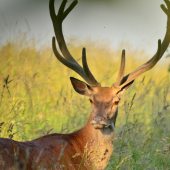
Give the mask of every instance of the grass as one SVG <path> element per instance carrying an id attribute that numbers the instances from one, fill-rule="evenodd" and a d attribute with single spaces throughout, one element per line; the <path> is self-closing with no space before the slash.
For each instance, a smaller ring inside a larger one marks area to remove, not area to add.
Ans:
<path id="1" fill-rule="evenodd" d="M 20 141 L 31 140 L 49 133 L 59 132 L 66 133 L 74 131 L 84 126 L 91 111 L 90 104 L 86 97 L 80 95 L 75 92 L 72 87 L 69 78 L 71 76 L 82 80 L 77 74 L 62 65 L 53 55 L 51 47 L 45 46 L 38 50 L 35 46 L 34 40 L 28 42 L 25 34 L 7 42 L 0 46 L 0 137 L 5 137 Z M 114 147 L 114 151 L 109 163 L 107 170 L 112 169 L 126 170 L 161 169 L 170 169 L 170 128 L 169 124 L 170 116 L 170 73 L 168 73 L 168 59 L 165 59 L 155 66 L 152 70 L 140 76 L 128 90 L 122 99 L 119 105 L 119 113 L 116 124 L 116 137 Z M 92 42 L 88 39 L 78 43 L 76 40 L 70 39 L 68 42 L 70 51 L 80 64 L 81 62 L 81 51 L 84 46 L 87 48 L 87 58 L 89 65 L 97 80 L 104 86 L 111 86 L 116 79 L 120 62 L 121 50 L 125 47 L 127 54 L 126 73 L 128 73 L 136 68 L 150 58 L 144 51 L 135 50 L 128 44 L 121 45 L 116 49 L 111 49 L 108 44 L 100 42 Z"/>

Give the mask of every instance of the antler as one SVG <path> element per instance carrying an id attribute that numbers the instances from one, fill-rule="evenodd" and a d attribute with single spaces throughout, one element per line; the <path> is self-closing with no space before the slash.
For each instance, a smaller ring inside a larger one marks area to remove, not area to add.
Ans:
<path id="1" fill-rule="evenodd" d="M 113 83 L 115 84 L 112 86 L 117 87 L 121 84 L 121 83 L 124 76 L 125 64 L 125 50 L 122 50 L 121 62 L 118 76 L 116 82 L 117 83 Z"/>
<path id="2" fill-rule="evenodd" d="M 86 60 L 86 52 L 84 47 L 82 51 L 82 56 L 83 68 L 79 65 L 69 52 L 65 42 L 62 30 L 62 23 L 63 21 L 66 17 L 76 5 L 79 2 L 76 0 L 74 0 L 70 6 L 64 11 L 67 0 L 63 0 L 58 12 L 58 15 L 55 14 L 54 1 L 56 0 L 50 0 L 49 5 L 50 15 L 52 20 L 56 38 L 59 45 L 60 50 L 64 57 L 64 58 L 61 56 L 56 47 L 55 38 L 54 36 L 52 39 L 52 45 L 54 53 L 57 59 L 66 66 L 73 70 L 77 73 L 91 86 L 98 86 L 101 84 L 99 83 L 98 83 L 90 71 Z"/>
<path id="3" fill-rule="evenodd" d="M 119 84 L 120 82 L 119 87 L 121 88 L 125 87 L 127 85 L 132 83 L 136 77 L 145 72 L 149 70 L 155 66 L 155 65 L 160 59 L 163 55 L 166 50 L 167 49 L 170 42 L 170 1 L 168 0 L 164 0 L 167 6 L 167 9 L 162 3 L 161 7 L 163 11 L 164 11 L 167 16 L 167 28 L 165 36 L 163 41 L 161 44 L 161 40 L 158 40 L 158 48 L 156 54 L 148 61 L 136 69 L 132 72 L 125 76 L 122 80 L 123 81 L 118 81 Z M 115 85 L 114 83 L 113 87 Z"/>

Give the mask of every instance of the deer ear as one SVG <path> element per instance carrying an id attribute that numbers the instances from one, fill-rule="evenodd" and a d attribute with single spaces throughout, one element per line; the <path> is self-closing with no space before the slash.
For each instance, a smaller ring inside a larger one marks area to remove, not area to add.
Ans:
<path id="1" fill-rule="evenodd" d="M 122 96 L 129 87 L 133 84 L 134 80 L 132 80 L 132 81 L 128 83 L 128 84 L 123 87 L 122 87 L 120 91 L 118 91 L 117 95 L 120 99 Z"/>
<path id="2" fill-rule="evenodd" d="M 82 95 L 90 96 L 91 95 L 93 90 L 90 86 L 83 82 L 75 78 L 71 77 L 70 78 L 71 82 L 76 92 L 77 92 Z"/>

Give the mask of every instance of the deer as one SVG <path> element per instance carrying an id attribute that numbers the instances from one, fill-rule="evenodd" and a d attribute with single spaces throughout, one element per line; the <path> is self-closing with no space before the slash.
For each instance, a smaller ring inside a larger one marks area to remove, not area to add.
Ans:
<path id="1" fill-rule="evenodd" d="M 57 59 L 65 66 L 73 70 L 85 80 L 84 82 L 72 77 L 70 79 L 73 87 L 76 92 L 89 98 L 92 110 L 87 122 L 83 128 L 72 133 L 64 134 L 55 133 L 40 137 L 31 141 L 20 142 L 5 138 L 0 138 L 0 169 L 11 169 L 27 170 L 50 169 L 57 169 L 80 170 L 78 169 L 104 170 L 108 163 L 112 153 L 113 149 L 115 134 L 115 126 L 118 113 L 118 105 L 124 93 L 134 82 L 134 81 L 138 76 L 154 67 L 161 58 L 168 47 L 170 42 L 170 0 L 164 0 L 167 7 L 165 7 L 162 3 L 161 8 L 167 16 L 167 26 L 165 35 L 163 41 L 159 40 L 157 50 L 154 56 L 149 60 L 125 76 L 124 77 L 125 67 L 125 50 L 122 50 L 121 60 L 119 72 L 115 83 L 110 87 L 102 87 L 100 83 L 95 79 L 88 66 L 86 56 L 86 48 L 82 49 L 82 66 L 80 66 L 70 53 L 68 49 L 63 35 L 62 26 L 63 21 L 72 10 L 77 5 L 78 1 L 74 0 L 65 11 L 67 0 L 63 0 L 56 16 L 54 4 L 55 0 L 49 0 L 49 9 L 55 33 L 55 37 L 52 38 L 52 45 L 53 51 Z M 56 38 L 57 40 L 60 51 L 60 53 L 56 46 Z"/>

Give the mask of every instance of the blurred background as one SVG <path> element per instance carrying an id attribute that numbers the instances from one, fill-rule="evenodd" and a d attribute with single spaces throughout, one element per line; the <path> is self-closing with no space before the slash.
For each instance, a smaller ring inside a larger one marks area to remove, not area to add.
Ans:
<path id="1" fill-rule="evenodd" d="M 8 138 L 20 141 L 32 140 L 39 137 L 53 133 L 69 133 L 81 128 L 85 125 L 89 117 L 91 111 L 91 107 L 88 98 L 75 92 L 70 82 L 69 77 L 71 76 L 82 80 L 82 78 L 56 60 L 51 47 L 51 39 L 54 33 L 48 7 L 49 0 L 0 0 L 0 137 Z M 120 58 L 122 49 L 126 49 L 126 65 L 125 74 L 127 74 L 147 61 L 157 51 L 157 40 L 164 38 L 166 27 L 166 16 L 160 7 L 164 0 L 80 0 L 72 12 L 68 15 L 63 24 L 63 31 L 69 50 L 81 65 L 81 51 L 83 47 L 87 47 L 87 58 L 89 67 L 97 80 L 101 85 L 110 87 L 116 81 L 120 63 Z M 110 161 L 107 170 L 120 169 L 118 170 L 165 169 L 169 170 L 170 164 L 170 128 L 169 124 L 170 118 L 170 72 L 169 59 L 164 56 L 170 56 L 168 49 L 165 54 L 155 67 L 149 71 L 139 76 L 123 96 L 119 105 L 119 114 L 116 121 L 114 150 Z M 56 0 L 55 4 L 57 12 L 62 0 Z M 73 1 L 68 0 L 67 6 Z"/>
<path id="2" fill-rule="evenodd" d="M 163 3 L 163 0 L 100 0 L 79 0 L 78 4 L 65 20 L 63 28 L 66 39 L 69 37 L 73 37 L 79 40 L 83 40 L 87 38 L 94 40 L 101 40 L 110 43 L 113 48 L 117 48 L 118 45 L 123 42 L 127 42 L 133 46 L 131 47 L 145 50 L 147 53 L 152 54 L 156 51 L 158 39 L 163 39 L 166 27 L 166 16 L 159 6 Z M 54 34 L 51 20 L 49 15 L 48 0 L 0 0 L 0 42 L 5 43 L 7 39 L 11 39 L 17 34 L 15 33 L 27 32 L 28 39 L 35 38 L 40 41 L 36 46 L 47 44 L 51 45 L 51 38 Z M 55 5 L 57 10 L 62 0 L 56 0 Z M 73 0 L 68 0 L 69 5 Z"/>

